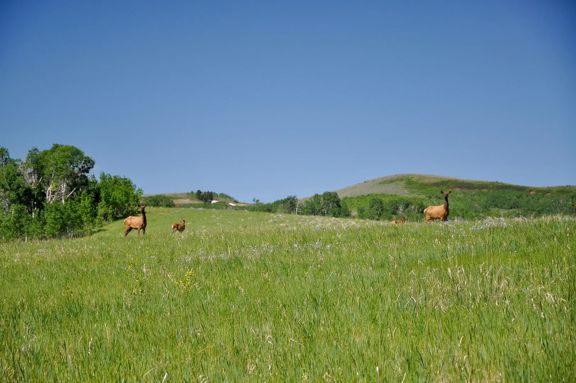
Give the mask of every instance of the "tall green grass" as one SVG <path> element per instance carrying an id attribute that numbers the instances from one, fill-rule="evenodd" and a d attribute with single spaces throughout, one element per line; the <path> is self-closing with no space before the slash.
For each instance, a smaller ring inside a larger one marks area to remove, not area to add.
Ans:
<path id="1" fill-rule="evenodd" d="M 576 239 L 576 220 L 560 217 L 531 220 L 486 220 L 477 222 L 393 225 L 361 221 L 229 211 L 149 208 L 147 235 L 122 237 L 122 222 L 116 222 L 95 235 L 82 239 L 2 244 L 0 252 L 0 381 L 339 381 L 576 381 Z M 183 218 L 188 222 L 184 233 L 171 234 L 170 224 Z"/>

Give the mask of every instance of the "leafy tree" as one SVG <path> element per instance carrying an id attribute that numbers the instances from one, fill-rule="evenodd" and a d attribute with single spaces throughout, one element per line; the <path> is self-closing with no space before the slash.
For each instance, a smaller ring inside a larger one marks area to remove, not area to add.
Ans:
<path id="1" fill-rule="evenodd" d="M 302 213 L 306 215 L 321 215 L 322 211 L 322 197 L 318 194 L 314 194 L 313 196 L 305 200 L 302 205 Z"/>
<path id="2" fill-rule="evenodd" d="M 215 199 L 215 193 L 211 191 L 202 191 L 198 190 L 196 193 L 196 198 L 201 201 L 206 203 L 210 202 Z"/>
<path id="3" fill-rule="evenodd" d="M 320 206 L 321 206 L 320 215 L 329 216 L 337 216 L 339 210 L 341 206 L 339 197 L 338 197 L 337 193 L 333 192 L 326 192 L 321 195 L 321 199 Z"/>
<path id="4" fill-rule="evenodd" d="M 369 202 L 367 212 L 367 216 L 366 218 L 374 220 L 378 220 L 382 219 L 384 212 L 384 204 L 382 200 L 378 198 L 371 198 Z"/>
<path id="5" fill-rule="evenodd" d="M 8 152 L 5 148 L 0 148 L 0 206 L 4 214 L 7 214 L 12 204 L 25 204 L 26 184 L 24 179 L 18 169 L 16 161 L 10 158 Z"/>
<path id="6" fill-rule="evenodd" d="M 272 212 L 281 213 L 293 214 L 297 212 L 298 204 L 298 200 L 296 196 L 289 196 L 285 198 L 275 201 L 270 204 L 258 204 L 258 211 L 268 211 Z"/>
<path id="7" fill-rule="evenodd" d="M 142 194 L 141 190 L 136 188 L 134 184 L 127 178 L 101 173 L 98 185 L 99 194 L 98 215 L 105 221 L 110 221 L 135 213 L 135 208 L 140 202 Z"/>
<path id="8" fill-rule="evenodd" d="M 288 197 L 282 200 L 281 200 L 279 212 L 288 213 L 292 214 L 297 212 L 298 204 L 298 200 L 296 196 L 288 196 Z"/>
<path id="9" fill-rule="evenodd" d="M 4 148 L 0 148 L 0 238 L 7 239 L 38 237 L 42 235 L 43 218 L 41 212 L 42 202 L 35 197 L 34 191 L 28 184 L 21 171 L 20 161 L 10 158 L 8 150 Z"/>
<path id="10" fill-rule="evenodd" d="M 77 200 L 78 205 L 77 206 L 78 212 L 82 221 L 83 226 L 85 227 L 86 231 L 88 231 L 98 225 L 97 214 L 97 203 L 95 197 L 95 193 L 88 191 L 86 191 L 81 194 Z"/>
<path id="11" fill-rule="evenodd" d="M 28 153 L 26 158 L 24 162 L 20 165 L 20 170 L 28 185 L 33 188 L 40 187 L 40 183 L 42 178 L 43 167 L 41 157 L 41 152 L 36 148 L 32 148 Z"/>
<path id="12" fill-rule="evenodd" d="M 0 166 L 3 166 L 13 160 L 10 158 L 8 149 L 4 147 L 0 147 Z"/>
<path id="13" fill-rule="evenodd" d="M 58 201 L 63 203 L 74 195 L 79 193 L 89 184 L 89 179 L 88 174 L 94 165 L 94 161 L 79 149 L 73 146 L 54 144 L 51 149 L 43 151 L 39 151 L 35 148 L 29 151 L 27 158 L 23 165 L 23 173 L 28 182 L 31 187 L 40 187 L 43 191 L 45 195 L 45 200 L 48 204 Z"/>
<path id="14" fill-rule="evenodd" d="M 302 209 L 302 213 L 309 215 L 319 215 L 337 217 L 346 217 L 351 215 L 346 205 L 342 203 L 337 193 L 335 192 L 326 192 L 321 195 L 316 194 L 303 202 Z"/>
<path id="15" fill-rule="evenodd" d="M 335 192 L 324 192 L 321 197 L 321 215 L 327 216 L 338 217 L 345 217 L 350 215 L 349 211 L 345 205 L 341 201 L 337 193 Z"/>
<path id="16" fill-rule="evenodd" d="M 201 191 L 199 188 L 194 194 L 195 198 L 200 201 L 205 202 L 209 202 L 213 200 L 218 194 L 214 192 L 210 191 Z"/>
<path id="17" fill-rule="evenodd" d="M 0 216 L 0 237 L 4 240 L 16 239 L 17 238 L 24 237 L 26 222 L 28 219 L 26 209 L 23 205 L 10 205 L 8 211 Z"/>
<path id="18" fill-rule="evenodd" d="M 81 199 L 73 199 L 75 200 L 70 200 L 65 203 L 55 203 L 46 205 L 44 212 L 45 218 L 45 235 L 48 237 L 59 237 L 65 235 L 70 237 L 75 236 L 79 236 L 85 234 L 89 231 L 90 226 L 85 224 L 84 219 L 87 218 L 82 215 Z"/>
<path id="19" fill-rule="evenodd" d="M 76 147 L 54 144 L 51 149 L 42 151 L 32 147 L 24 161 L 11 159 L 7 149 L 0 146 L 0 239 L 55 237 L 66 235 L 83 235 L 105 220 L 116 219 L 135 212 L 135 208 L 139 203 L 142 192 L 134 186 L 129 179 L 110 175 L 103 173 L 100 182 L 89 174 L 95 162 Z"/>

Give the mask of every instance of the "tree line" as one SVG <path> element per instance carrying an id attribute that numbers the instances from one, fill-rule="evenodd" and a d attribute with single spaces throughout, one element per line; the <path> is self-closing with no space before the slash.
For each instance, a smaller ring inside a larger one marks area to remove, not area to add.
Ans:
<path id="1" fill-rule="evenodd" d="M 8 149 L 0 146 L 0 240 L 40 238 L 49 238 L 85 235 L 105 223 L 135 213 L 135 208 L 141 200 L 142 192 L 128 178 L 102 173 L 97 180 L 90 172 L 96 163 L 75 146 L 55 144 L 48 150 L 30 149 L 25 159 L 11 159 Z"/>
<path id="2" fill-rule="evenodd" d="M 310 215 L 338 217 L 350 217 L 350 211 L 347 206 L 340 198 L 336 192 L 323 192 L 325 193 L 315 195 L 300 202 L 296 196 L 289 196 L 283 199 L 278 200 L 271 203 L 257 203 L 248 207 L 248 210 L 265 212 Z"/>

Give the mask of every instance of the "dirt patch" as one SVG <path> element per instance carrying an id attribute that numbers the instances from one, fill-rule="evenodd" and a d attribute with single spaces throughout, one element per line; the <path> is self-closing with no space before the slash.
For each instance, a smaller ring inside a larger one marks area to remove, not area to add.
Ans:
<path id="1" fill-rule="evenodd" d="M 341 198 L 375 194 L 409 195 L 409 192 L 405 186 L 404 182 L 400 180 L 396 181 L 392 181 L 380 179 L 375 179 L 336 191 Z"/>
<path id="2" fill-rule="evenodd" d="M 196 203 L 199 201 L 189 199 L 187 198 L 177 198 L 179 199 L 174 199 L 173 201 L 176 206 L 187 205 L 194 204 L 192 203 Z"/>

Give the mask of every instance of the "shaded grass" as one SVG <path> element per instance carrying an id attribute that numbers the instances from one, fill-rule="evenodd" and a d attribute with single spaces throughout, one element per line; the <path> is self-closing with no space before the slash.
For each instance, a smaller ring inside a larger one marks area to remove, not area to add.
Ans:
<path id="1" fill-rule="evenodd" d="M 506 222 L 501 225 L 482 223 L 388 225 L 356 221 L 229 211 L 174 209 L 150 209 L 148 235 L 122 237 L 122 223 L 114 223 L 93 237 L 73 240 L 5 244 L 0 252 L 0 376 L 9 381 L 163 381 L 326 381 L 477 380 L 500 381 L 575 381 L 575 362 L 575 220 L 558 218 Z M 172 235 L 169 223 L 186 218 L 187 231 Z"/>

